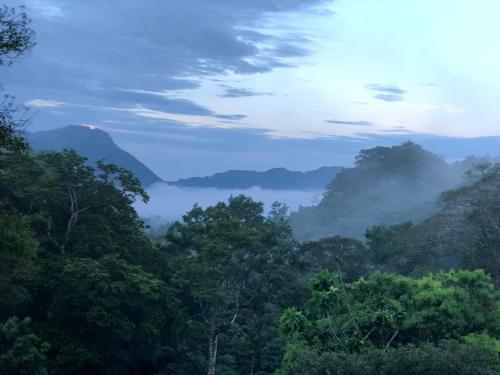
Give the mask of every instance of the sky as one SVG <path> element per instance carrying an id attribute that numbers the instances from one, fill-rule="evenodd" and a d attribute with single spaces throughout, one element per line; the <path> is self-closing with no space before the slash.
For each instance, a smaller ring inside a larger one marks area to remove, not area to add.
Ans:
<path id="1" fill-rule="evenodd" d="M 94 126 L 109 132 L 119 145 L 139 158 L 165 179 L 204 175 L 229 169 L 265 169 L 282 166 L 298 170 L 312 169 L 324 165 L 350 165 L 357 150 L 379 144 L 394 144 L 409 139 L 414 140 L 449 159 L 459 158 L 471 153 L 495 153 L 500 137 L 500 50 L 498 46 L 500 1 L 494 0 L 294 0 L 85 0 L 3 0 L 9 6 L 25 5 L 37 35 L 37 46 L 28 58 L 0 72 L 5 92 L 14 94 L 19 102 L 31 108 L 34 115 L 30 130 L 35 131 L 70 125 Z"/>

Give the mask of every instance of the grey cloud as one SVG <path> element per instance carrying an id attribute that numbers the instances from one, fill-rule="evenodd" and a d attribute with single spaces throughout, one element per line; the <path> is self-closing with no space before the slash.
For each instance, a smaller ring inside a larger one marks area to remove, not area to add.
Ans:
<path id="1" fill-rule="evenodd" d="M 365 86 L 367 88 L 374 91 L 380 92 L 397 95 L 401 95 L 406 93 L 406 91 L 402 89 L 397 86 L 393 85 L 370 84 L 369 84 Z"/>
<path id="2" fill-rule="evenodd" d="M 351 121 L 333 120 L 326 120 L 325 122 L 332 124 L 344 125 L 359 126 L 371 126 L 375 125 L 371 122 L 369 121 Z"/>
<path id="3" fill-rule="evenodd" d="M 248 73 L 268 71 L 278 66 L 288 65 L 281 58 L 307 55 L 306 40 L 299 36 L 289 36 L 283 41 L 250 27 L 265 13 L 299 10 L 324 1 L 322 0 L 292 1 L 267 0 L 263 1 L 219 0 L 172 0 L 159 2 L 152 0 L 133 2 L 122 0 L 76 2 L 67 0 L 52 0 L 50 4 L 61 9 L 64 16 L 52 21 L 38 20 L 37 25 L 40 41 L 38 48 L 78 65 L 98 67 L 107 70 L 111 68 L 119 72 L 127 71 L 132 76 L 142 73 L 166 74 L 172 76 L 200 74 L 223 73 L 228 70 L 240 73 Z M 257 44 L 264 40 L 273 46 L 272 51 L 261 49 Z"/>
<path id="4" fill-rule="evenodd" d="M 399 95 L 387 94 L 379 94 L 374 96 L 372 96 L 376 99 L 381 100 L 387 102 L 394 102 L 401 101 L 403 100 L 403 96 Z"/>
<path id="5" fill-rule="evenodd" d="M 42 3 L 48 6 L 44 9 L 35 7 L 37 1 L 27 0 L 27 11 L 34 19 L 33 26 L 37 34 L 38 45 L 31 56 L 2 77 L 5 88 L 15 94 L 22 103 L 36 98 L 94 106 L 97 108 L 140 105 L 164 112 L 205 116 L 218 116 L 212 110 L 189 100 L 179 99 L 182 93 L 173 97 L 125 92 L 121 88 L 132 88 L 144 91 L 161 92 L 195 89 L 201 85 L 199 81 L 214 74 L 240 73 L 245 74 L 267 72 L 279 67 L 290 67 L 300 63 L 300 59 L 309 54 L 310 40 L 292 30 L 279 37 L 257 27 L 263 16 L 281 12 L 304 11 L 327 0 L 167 0 L 163 1 L 93 0 L 82 1 L 66 0 L 47 0 Z M 56 119 L 59 123 L 70 118 L 91 122 L 96 114 L 75 106 L 67 109 L 67 116 Z M 232 97 L 258 94 L 240 90 L 229 92 Z M 57 17 L 46 17 L 49 8 L 57 11 Z M 20 0 L 6 0 L 7 5 L 19 6 Z M 147 120 L 136 119 L 142 123 Z"/>
<path id="6" fill-rule="evenodd" d="M 373 83 L 375 84 L 369 84 L 364 87 L 379 94 L 374 95 L 373 98 L 383 101 L 388 102 L 395 102 L 404 100 L 403 96 L 406 92 L 406 91 L 397 86 L 393 85 L 385 85 L 379 84 Z"/>
<path id="7" fill-rule="evenodd" d="M 246 97 L 257 96 L 268 95 L 266 96 L 274 95 L 271 93 L 263 93 L 254 91 L 249 89 L 239 88 L 234 88 L 228 87 L 225 92 L 224 94 L 220 95 L 221 97 L 230 98 Z M 228 86 L 223 85 L 226 87 Z"/>
<path id="8" fill-rule="evenodd" d="M 209 109 L 190 100 L 175 98 L 171 98 L 156 94 L 138 92 L 116 89 L 103 89 L 94 91 L 109 101 L 109 105 L 117 105 L 126 106 L 141 105 L 151 109 L 174 114 L 205 116 L 211 116 L 215 114 Z"/>
<path id="9" fill-rule="evenodd" d="M 408 134 L 414 134 L 415 132 L 411 130 L 399 128 L 391 128 L 393 129 L 388 129 L 382 130 L 383 132 L 388 133 Z"/>
<path id="10" fill-rule="evenodd" d="M 307 56 L 312 52 L 308 49 L 303 47 L 304 46 L 294 44 L 292 43 L 284 43 L 277 46 L 277 47 L 272 50 L 273 51 L 275 55 L 283 57 L 303 57 Z"/>
<path id="11" fill-rule="evenodd" d="M 248 116 L 240 114 L 228 115 L 222 115 L 218 114 L 220 115 L 215 115 L 214 117 L 224 120 L 239 121 L 244 119 Z"/>

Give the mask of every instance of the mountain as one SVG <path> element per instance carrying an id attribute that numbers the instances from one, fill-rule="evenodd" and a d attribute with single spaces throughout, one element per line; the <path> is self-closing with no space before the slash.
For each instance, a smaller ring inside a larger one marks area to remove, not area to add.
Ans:
<path id="1" fill-rule="evenodd" d="M 41 131 L 28 134 L 28 139 L 34 151 L 60 151 L 64 149 L 73 149 L 87 158 L 93 164 L 100 160 L 115 164 L 120 167 L 126 168 L 133 172 L 145 187 L 157 182 L 163 181 L 159 177 L 135 157 L 117 146 L 109 134 L 99 129 L 80 126 L 68 126 L 47 131 Z"/>
<path id="2" fill-rule="evenodd" d="M 492 277 L 496 284 L 500 285 L 500 205 L 500 164 L 484 163 L 476 164 L 466 176 L 466 180 L 457 188 L 442 193 L 439 198 L 439 210 L 425 220 L 417 224 L 405 223 L 394 226 L 374 226 L 367 235 L 371 247 L 375 254 L 383 257 L 385 264 L 394 272 L 417 275 L 444 268 L 458 268 L 483 269 Z"/>
<path id="3" fill-rule="evenodd" d="M 411 142 L 408 142 L 398 146 L 388 147 L 377 147 L 361 151 L 357 157 L 355 167 L 343 169 L 328 186 L 321 202 L 317 206 L 303 207 L 291 214 L 289 220 L 296 238 L 301 241 L 318 239 L 324 237 L 336 235 L 358 238 L 362 238 L 367 228 L 377 224 L 391 225 L 405 221 L 421 222 L 438 210 L 438 198 L 443 191 L 451 189 L 463 183 L 465 173 L 475 162 L 470 158 L 462 162 L 449 164 L 436 155 Z"/>
<path id="4" fill-rule="evenodd" d="M 231 189 L 244 189 L 257 186 L 264 189 L 285 190 L 303 190 L 324 189 L 327 184 L 342 170 L 342 167 L 332 166 L 334 167 L 324 167 L 314 170 L 305 172 L 295 171 L 290 171 L 284 168 L 275 168 L 262 172 L 242 170 L 233 170 L 204 177 L 194 177 L 171 182 L 169 184 L 178 186 L 204 188 Z"/>

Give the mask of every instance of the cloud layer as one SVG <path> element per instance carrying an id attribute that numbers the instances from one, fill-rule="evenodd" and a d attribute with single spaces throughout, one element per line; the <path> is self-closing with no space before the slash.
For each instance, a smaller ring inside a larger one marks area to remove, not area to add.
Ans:
<path id="1" fill-rule="evenodd" d="M 33 17 L 39 43 L 33 55 L 2 80 L 18 97 L 34 107 L 46 108 L 67 107 L 57 115 L 72 113 L 74 123 L 83 117 L 88 122 L 100 121 L 107 110 L 111 119 L 110 109 L 122 109 L 134 113 L 133 108 L 144 108 L 151 111 L 177 115 L 212 117 L 212 124 L 220 120 L 238 122 L 245 118 L 246 114 L 221 113 L 184 97 L 184 92 L 198 88 L 206 76 L 236 74 L 248 75 L 269 72 L 277 68 L 293 66 L 292 59 L 306 57 L 310 52 L 305 37 L 291 33 L 278 36 L 273 32 L 261 30 L 264 16 L 304 10 L 319 4 L 324 0 L 172 0 L 164 1 L 146 0 L 138 2 L 123 0 L 96 1 L 92 0 L 78 2 L 67 0 L 27 0 L 27 11 Z M 231 98 L 272 95 L 238 87 L 227 86 L 221 97 Z M 20 1 L 7 0 L 7 5 L 18 6 Z M 59 116 L 56 121 L 64 121 L 65 117 Z"/>

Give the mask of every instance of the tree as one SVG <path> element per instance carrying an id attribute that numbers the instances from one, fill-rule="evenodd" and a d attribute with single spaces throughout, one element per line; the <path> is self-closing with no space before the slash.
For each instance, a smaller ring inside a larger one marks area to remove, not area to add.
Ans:
<path id="1" fill-rule="evenodd" d="M 29 54 L 35 44 L 33 31 L 30 27 L 31 20 L 30 20 L 22 7 L 17 10 L 4 5 L 0 10 L 0 66 L 4 65 L 8 66 Z M 20 132 L 27 121 L 24 117 L 16 119 L 15 116 L 16 108 L 12 97 L 6 95 L 0 105 L 0 150 L 5 149 L 15 151 L 27 150 L 27 144 L 20 135 Z"/>
<path id="2" fill-rule="evenodd" d="M 31 22 L 24 10 L 24 6 L 17 9 L 4 5 L 3 7 L 0 7 L 0 65 L 10 65 L 17 60 L 27 56 L 35 45 L 34 37 L 34 33 L 30 26 Z"/>
<path id="3" fill-rule="evenodd" d="M 457 267 L 472 269 L 480 268 L 489 273 L 497 285 L 500 281 L 500 206 L 500 166 L 480 163 L 478 172 L 465 184 L 458 188 L 442 193 L 439 202 L 440 210 L 425 220 L 411 226 L 404 223 L 393 226 L 375 226 L 366 232 L 368 244 L 377 262 L 384 265 L 386 270 L 419 276 L 426 272 Z"/>
<path id="4" fill-rule="evenodd" d="M 27 281 L 33 278 L 36 272 L 35 260 L 38 250 L 38 243 L 31 229 L 27 220 L 21 216 L 7 215 L 0 215 L 0 317 L 0 321 L 7 318 L 12 314 L 16 304 L 23 300 L 19 297 L 25 289 Z"/>
<path id="5" fill-rule="evenodd" d="M 417 279 L 377 272 L 349 284 L 344 283 L 341 276 L 324 270 L 310 280 L 311 297 L 304 312 L 292 308 L 286 311 L 280 320 L 281 332 L 288 337 L 289 346 L 285 355 L 281 374 L 295 374 L 303 366 L 313 362 L 318 373 L 349 373 L 372 374 L 399 373 L 385 368 L 404 368 L 409 366 L 415 358 L 438 355 L 440 360 L 422 367 L 415 374 L 438 373 L 439 366 L 447 364 L 446 356 L 453 352 L 447 345 L 456 346 L 462 353 L 468 349 L 460 345 L 480 345 L 484 356 L 488 359 L 486 363 L 480 362 L 485 358 L 471 358 L 471 363 L 464 364 L 455 357 L 455 367 L 444 373 L 459 373 L 468 366 L 487 369 L 492 373 L 500 364 L 498 353 L 490 355 L 498 349 L 497 343 L 500 333 L 500 307 L 499 296 L 490 279 L 482 270 L 443 272 Z M 357 369 L 344 372 L 356 362 Z M 438 344 L 447 339 L 451 344 Z M 330 358 L 331 363 L 326 362 L 321 358 Z M 478 335 L 484 335 L 482 340 L 477 340 Z M 303 369 L 303 373 L 315 373 Z"/>
<path id="6" fill-rule="evenodd" d="M 51 373 L 97 374 L 152 373 L 159 370 L 155 366 L 161 358 L 160 347 L 168 347 L 168 333 L 174 320 L 168 321 L 174 316 L 177 308 L 175 294 L 160 278 L 143 270 L 141 266 L 133 265 L 117 257 L 105 256 L 98 260 L 79 258 L 63 260 L 54 284 L 52 300 L 47 314 L 51 318 L 45 323 L 52 339 L 51 360 Z"/>
<path id="7" fill-rule="evenodd" d="M 292 263 L 296 245 L 291 238 L 289 228 L 281 224 L 277 224 L 263 216 L 263 205 L 243 196 L 237 196 L 204 210 L 196 206 L 178 222 L 171 226 L 168 233 L 166 250 L 171 260 L 171 268 L 174 273 L 173 279 L 181 291 L 182 299 L 188 313 L 191 336 L 191 350 L 199 346 L 200 341 L 205 343 L 205 358 L 191 371 L 215 374 L 218 368 L 224 373 L 224 366 L 246 373 L 272 372 L 281 354 L 281 343 L 277 334 L 276 320 L 280 311 L 292 298 L 298 288 L 294 284 Z"/>
<path id="8" fill-rule="evenodd" d="M 28 207 L 20 207 L 33 214 L 37 214 L 35 227 L 45 249 L 61 254 L 70 253 L 74 255 L 95 257 L 119 251 L 123 252 L 127 249 L 133 251 L 134 247 L 150 246 L 143 232 L 143 226 L 132 205 L 137 197 L 147 202 L 148 197 L 137 178 L 130 172 L 112 165 L 98 163 L 97 170 L 87 165 L 85 159 L 72 150 L 67 150 L 61 153 L 46 152 L 36 155 L 34 159 L 35 166 L 40 172 L 37 179 L 29 188 L 33 195 Z"/>
<path id="9" fill-rule="evenodd" d="M 314 375 L 332 374 L 345 375 L 451 375 L 461 374 L 472 375 L 480 374 L 491 375 L 498 374 L 500 370 L 499 352 L 489 345 L 485 345 L 479 342 L 472 342 L 452 340 L 445 340 L 437 344 L 426 343 L 419 345 L 408 345 L 397 348 L 390 348 L 385 352 L 378 350 L 369 349 L 364 352 L 354 353 L 345 353 L 330 351 L 319 351 L 306 346 L 297 340 L 288 346 L 287 353 L 281 368 L 277 371 L 277 375 L 299 375 L 303 374 Z M 490 341 L 499 341 L 490 338 Z"/>
<path id="10" fill-rule="evenodd" d="M 22 132 L 28 123 L 29 119 L 27 116 L 27 111 L 26 109 L 20 117 L 15 117 L 18 110 L 15 105 L 14 97 L 8 95 L 4 95 L 3 100 L 0 101 L 0 153 L 3 149 L 8 151 L 21 152 L 26 151 L 29 147 L 27 143 L 22 136 Z"/>
<path id="11" fill-rule="evenodd" d="M 376 225 L 366 230 L 365 237 L 374 262 L 382 266 L 387 270 L 402 273 L 408 273 L 413 267 L 411 254 L 409 254 L 409 241 L 408 234 L 413 225 L 412 222 L 406 222 L 390 226 L 382 225 Z"/>
<path id="12" fill-rule="evenodd" d="M 442 159 L 412 142 L 408 142 L 392 147 L 377 147 L 359 152 L 354 168 L 346 168 L 339 172 L 327 187 L 320 203 L 316 206 L 304 207 L 290 215 L 289 221 L 298 240 L 312 240 L 337 235 L 361 239 L 367 228 L 380 224 L 391 225 L 407 221 L 420 222 L 437 210 L 436 202 L 441 192 L 454 187 L 463 180 L 463 171 L 459 168 L 448 164 Z"/>
<path id="13" fill-rule="evenodd" d="M 366 274 L 370 268 L 369 261 L 369 254 L 367 248 L 360 241 L 353 239 L 337 236 L 333 237 L 329 237 L 316 241 L 305 242 L 301 245 L 300 252 L 300 258 L 306 264 L 307 274 L 308 277 L 324 269 L 332 269 L 342 273 L 346 281 L 353 281 Z"/>
<path id="14" fill-rule="evenodd" d="M 32 332 L 30 319 L 21 320 L 17 318 L 12 318 L 0 325 L 0 373 L 5 374 L 34 375 L 47 375 L 47 359 L 46 354 L 49 349 L 49 345 L 41 341 L 39 337 Z"/>
<path id="15" fill-rule="evenodd" d="M 51 348 L 47 353 L 47 367 L 52 374 L 120 373 L 156 373 L 171 361 L 174 350 L 170 343 L 177 317 L 176 291 L 168 286 L 168 265 L 164 256 L 153 246 L 144 233 L 144 227 L 132 205 L 137 197 L 148 199 L 138 181 L 130 172 L 112 165 L 98 163 L 97 170 L 86 165 L 86 160 L 71 150 L 60 153 L 43 153 L 32 156 L 28 153 L 5 153 L 0 156 L 1 171 L 0 176 L 0 206 L 3 212 L 0 216 L 0 263 L 1 318 L 6 319 L 14 314 L 34 319 L 33 331 L 40 339 L 49 343 Z M 11 361 L 24 361 L 22 352 L 15 350 Z"/>
<path id="16" fill-rule="evenodd" d="M 499 198 L 500 188 L 500 165 L 479 165 L 480 178 L 475 182 L 467 186 L 445 193 L 443 197 L 446 204 L 457 209 L 463 218 L 466 229 L 461 231 L 459 238 L 467 247 L 462 254 L 462 265 L 468 267 L 480 267 L 490 273 L 497 283 L 500 282 L 500 202 Z"/>
<path id="17" fill-rule="evenodd" d="M 269 219 L 275 221 L 275 222 L 286 221 L 289 214 L 289 208 L 286 204 L 281 202 L 276 201 L 271 205 L 271 209 L 268 215 Z"/>

